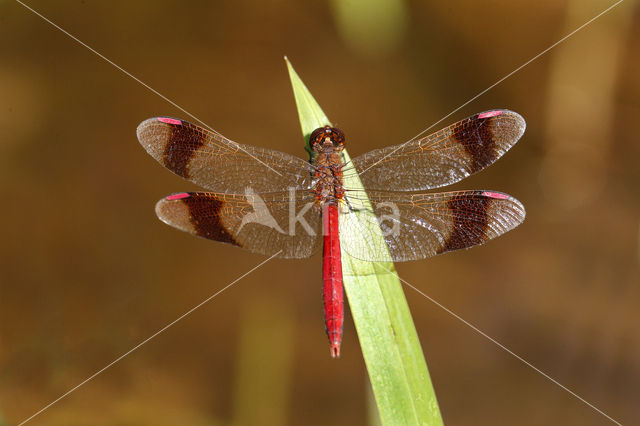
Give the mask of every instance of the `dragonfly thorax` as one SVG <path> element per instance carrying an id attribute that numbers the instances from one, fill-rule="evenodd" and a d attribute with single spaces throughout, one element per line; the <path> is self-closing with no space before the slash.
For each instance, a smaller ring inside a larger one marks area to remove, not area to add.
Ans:
<path id="1" fill-rule="evenodd" d="M 344 149 L 344 133 L 339 129 L 328 126 L 316 129 L 312 133 L 310 139 L 310 145 L 314 152 L 312 162 L 315 169 L 314 190 L 317 199 L 323 203 L 328 203 L 332 204 L 343 197 L 344 191 L 342 184 L 342 171 L 343 163 L 341 151 Z"/>

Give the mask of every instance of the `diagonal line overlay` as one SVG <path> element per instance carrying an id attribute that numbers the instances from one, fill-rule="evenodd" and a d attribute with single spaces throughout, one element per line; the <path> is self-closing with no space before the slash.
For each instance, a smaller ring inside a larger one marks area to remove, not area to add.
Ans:
<path id="1" fill-rule="evenodd" d="M 282 176 L 283 175 L 264 162 L 245 150 L 241 145 L 226 138 L 206 123 L 194 115 L 135 76 L 82 41 L 29 6 L 24 3 L 20 0 L 14 0 L 18 3 L 48 23 L 99 57 L 113 66 L 117 69 L 172 105 L 214 133 L 235 144 L 237 148 L 278 175 Z"/>
<path id="2" fill-rule="evenodd" d="M 611 417 L 594 405 L 570 389 L 559 382 L 555 379 L 526 360 L 487 334 L 471 323 L 467 321 L 451 310 L 440 303 L 405 280 L 398 275 L 398 277 L 404 284 L 418 293 L 473 330 L 490 341 L 509 354 L 567 392 L 615 424 L 622 426 L 621 423 Z M 378 264 L 389 272 L 394 272 L 387 268 L 382 264 Z"/>
<path id="3" fill-rule="evenodd" d="M 148 342 L 184 318 L 189 315 L 233 285 L 265 264 L 280 254 L 281 250 L 276 253 L 236 279 L 192 308 L 187 311 L 171 322 L 157 331 L 153 334 L 96 372 L 77 385 L 72 388 L 53 401 L 48 404 L 18 424 L 20 426 L 26 423 L 52 406 L 69 395 L 76 390 L 112 366 L 117 363 Z"/>
<path id="4" fill-rule="evenodd" d="M 20 423 L 18 426 L 23 425 L 73 392 L 169 328 L 236 283 L 277 256 L 281 252 L 278 252 L 238 278 L 150 336 L 110 363 Z M 387 155 L 360 173 L 362 174 L 395 152 L 407 143 L 411 142 L 435 126 L 530 64 L 620 4 L 624 0 L 619 0 L 553 44 L 458 107 L 431 125 Z M 620 425 L 620 423 L 586 400 L 491 337 L 481 330 L 412 285 L 405 280 L 399 277 L 402 282 L 493 343 L 576 398 L 614 423 Z M 156 90 L 59 26 L 20 0 L 15 1 L 72 39 L 140 84 L 213 132 L 219 135 L 217 131 L 194 115 L 183 108 Z M 254 159 L 279 175 L 281 174 L 240 147 L 238 147 Z"/>
<path id="5" fill-rule="evenodd" d="M 620 4 L 623 0 L 619 0 L 568 34 L 545 49 L 541 52 L 512 71 L 464 103 L 441 118 L 412 138 L 401 144 L 395 149 L 379 160 L 360 172 L 360 176 L 396 152 L 407 144 L 413 141 L 438 124 L 475 100 L 501 83 L 563 42 Z"/>

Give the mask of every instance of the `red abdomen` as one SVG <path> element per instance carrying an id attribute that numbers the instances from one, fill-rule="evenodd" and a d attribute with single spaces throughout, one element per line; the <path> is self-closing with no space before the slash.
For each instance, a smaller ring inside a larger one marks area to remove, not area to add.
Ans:
<path id="1" fill-rule="evenodd" d="M 323 237 L 324 241 L 323 252 L 323 297 L 325 325 L 331 348 L 331 353 L 334 358 L 339 357 L 343 326 L 344 309 L 343 306 L 343 292 L 342 273 L 338 221 L 338 208 L 337 204 L 331 203 L 323 205 Z"/>

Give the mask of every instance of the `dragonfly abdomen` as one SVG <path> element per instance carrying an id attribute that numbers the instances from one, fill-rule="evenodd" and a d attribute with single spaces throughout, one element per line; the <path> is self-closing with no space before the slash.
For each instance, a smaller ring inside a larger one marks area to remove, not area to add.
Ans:
<path id="1" fill-rule="evenodd" d="M 323 252 L 323 300 L 326 331 L 329 339 L 332 357 L 339 357 L 343 328 L 344 315 L 342 271 L 340 245 L 338 229 L 338 207 L 337 203 L 328 203 L 323 206 L 322 212 L 323 218 L 323 237 L 324 241 Z"/>

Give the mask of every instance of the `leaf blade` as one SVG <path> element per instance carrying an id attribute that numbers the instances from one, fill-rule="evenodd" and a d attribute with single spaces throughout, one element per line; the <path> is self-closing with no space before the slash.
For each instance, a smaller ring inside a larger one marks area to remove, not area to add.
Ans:
<path id="1" fill-rule="evenodd" d="M 342 262 L 344 287 L 357 331 L 382 424 L 416 424 L 439 425 L 443 424 L 437 401 L 413 321 L 393 263 L 375 263 L 362 261 L 352 257 L 342 249 Z M 307 143 L 306 148 L 309 152 L 308 137 L 313 130 L 331 123 L 293 68 L 285 56 L 297 106 L 303 135 Z M 359 177 L 354 173 L 344 180 L 345 187 L 363 190 Z M 358 238 L 353 235 L 343 235 L 341 226 L 340 238 Z M 350 161 L 348 153 L 344 150 L 345 162 Z M 379 234 L 377 244 L 385 243 Z"/>

